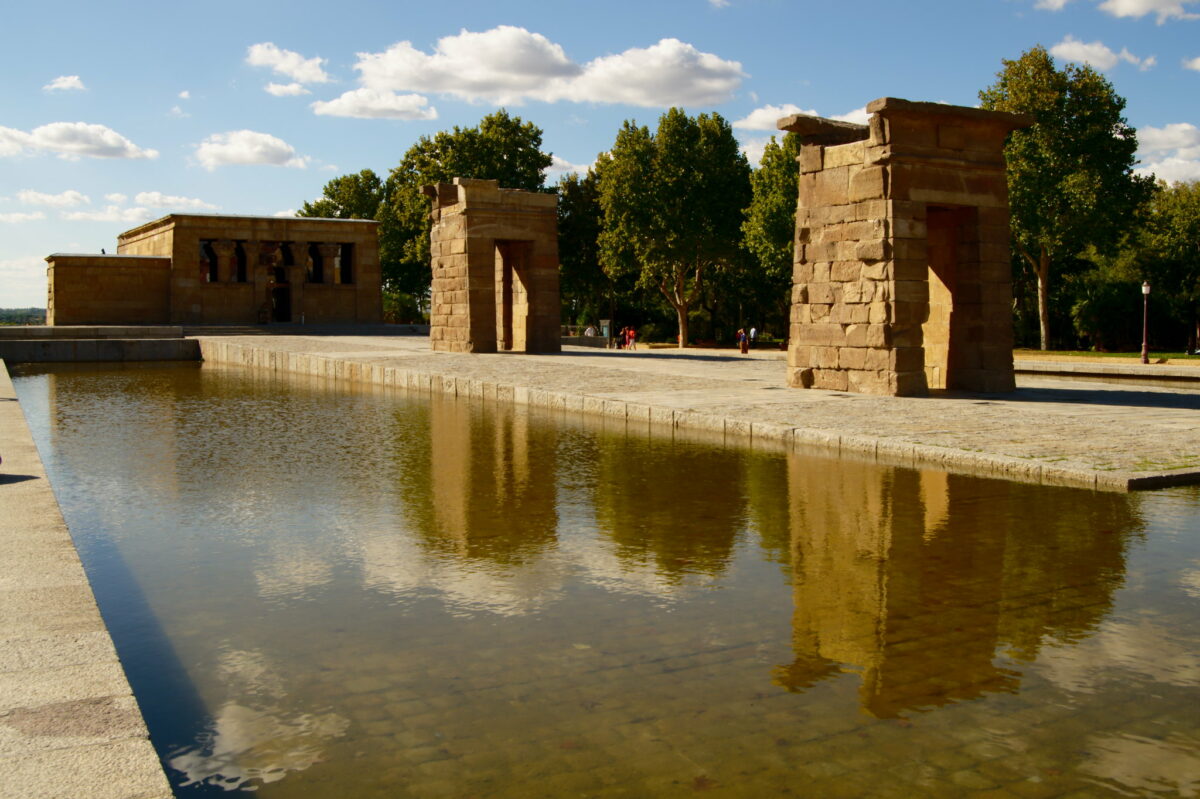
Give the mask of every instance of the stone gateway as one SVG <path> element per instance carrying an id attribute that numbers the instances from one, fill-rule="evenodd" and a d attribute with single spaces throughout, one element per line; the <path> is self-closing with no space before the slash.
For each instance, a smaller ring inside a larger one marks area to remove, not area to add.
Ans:
<path id="1" fill-rule="evenodd" d="M 933 388 L 989 392 L 1014 390 L 1008 199 L 1003 149 L 1008 132 L 1032 124 L 1028 116 L 882 97 L 868 105 L 869 124 L 861 125 L 797 114 L 779 120 L 778 128 L 796 133 L 801 141 L 788 364 L 788 385 L 893 396 L 923 395 Z"/>
<path id="2" fill-rule="evenodd" d="M 426 186 L 423 192 L 432 199 L 431 259 L 432 271 L 430 324 L 432 349 L 440 351 L 490 353 L 501 351 L 548 353 L 561 351 L 556 194 L 501 189 L 497 180 L 455 178 L 452 182 Z"/>

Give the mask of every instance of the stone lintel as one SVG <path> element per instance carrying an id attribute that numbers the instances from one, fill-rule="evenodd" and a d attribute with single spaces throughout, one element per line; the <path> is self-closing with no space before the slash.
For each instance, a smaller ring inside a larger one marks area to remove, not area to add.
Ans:
<path id="1" fill-rule="evenodd" d="M 867 139 L 869 135 L 869 126 L 802 114 L 795 114 L 778 119 L 777 129 L 796 133 L 803 144 L 835 145 L 848 143 Z"/>
<path id="2" fill-rule="evenodd" d="M 983 109 L 932 102 L 911 101 L 892 97 L 883 97 L 870 102 L 865 108 L 868 113 L 881 115 L 885 118 L 902 115 L 954 117 L 979 123 L 988 123 L 1011 130 L 1026 128 L 1034 124 L 1034 119 L 1031 115 L 987 110 Z"/>

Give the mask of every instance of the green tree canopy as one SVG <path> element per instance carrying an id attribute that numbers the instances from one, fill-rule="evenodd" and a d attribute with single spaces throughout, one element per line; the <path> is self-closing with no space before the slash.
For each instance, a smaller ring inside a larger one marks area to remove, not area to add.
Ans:
<path id="1" fill-rule="evenodd" d="M 381 209 L 381 257 L 385 280 L 406 293 L 421 296 L 427 291 L 431 277 L 429 248 L 430 222 L 429 200 L 421 194 L 422 186 L 459 177 L 497 180 L 505 188 L 535 191 L 544 189 L 546 169 L 552 164 L 552 156 L 541 151 L 542 133 L 540 128 L 500 109 L 482 119 L 477 127 L 442 131 L 431 137 L 423 136 L 407 151 L 399 164 L 392 169 L 386 183 L 387 204 Z"/>
<path id="2" fill-rule="evenodd" d="M 677 314 L 680 347 L 688 343 L 688 311 L 702 293 L 707 271 L 727 267 L 739 260 L 741 213 L 750 200 L 750 169 L 727 121 L 715 113 L 689 117 L 682 109 L 672 108 L 661 117 L 655 134 L 631 121 L 625 121 L 607 158 L 599 159 L 596 166 L 604 220 L 599 242 L 601 264 L 611 278 L 633 273 L 640 288 L 659 291 Z"/>
<path id="3" fill-rule="evenodd" d="M 774 306 L 775 314 L 787 323 L 794 255 L 794 233 L 799 171 L 797 160 L 800 145 L 798 136 L 788 132 L 779 143 L 773 136 L 766 145 L 759 167 L 751 173 L 752 198 L 744 213 L 742 228 L 745 249 L 757 259 L 757 269 L 749 271 L 749 286 L 753 300 L 762 305 Z"/>
<path id="4" fill-rule="evenodd" d="M 296 215 L 300 217 L 310 217 L 352 219 L 376 219 L 380 206 L 384 199 L 384 187 L 382 182 L 373 170 L 365 169 L 358 173 L 345 175 L 332 179 L 324 186 L 322 196 L 311 202 L 305 202 Z"/>
<path id="5" fill-rule="evenodd" d="M 611 313 L 612 285 L 600 266 L 598 244 L 602 214 L 599 202 L 598 179 L 594 170 L 590 168 L 584 176 L 573 173 L 565 174 L 558 183 L 558 234 L 560 273 L 560 289 L 564 314 L 563 318 L 578 324 L 591 323 Z"/>
<path id="6" fill-rule="evenodd" d="M 1105 78 L 1090 67 L 1069 64 L 1059 70 L 1046 49 L 1038 45 L 1015 60 L 1005 60 L 994 84 L 979 93 L 982 107 L 993 110 L 1028 113 L 1036 120 L 1030 129 L 1012 132 L 1006 150 L 1014 251 L 1037 279 L 1040 346 L 1047 349 L 1051 342 L 1049 303 L 1051 273 L 1090 245 L 1103 252 L 1114 247 L 1137 209 L 1150 194 L 1152 182 L 1132 174 L 1137 146 L 1136 133 L 1122 115 L 1126 102 Z"/>

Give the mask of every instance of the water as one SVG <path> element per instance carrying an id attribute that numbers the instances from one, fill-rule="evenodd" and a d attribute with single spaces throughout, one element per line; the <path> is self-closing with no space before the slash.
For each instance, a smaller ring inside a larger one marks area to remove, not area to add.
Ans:
<path id="1" fill-rule="evenodd" d="M 1184 489 L 1128 495 L 1046 487 L 739 448 L 615 427 L 611 421 L 191 364 L 21 370 L 14 380 L 60 502 L 167 770 L 180 797 L 255 791 L 263 797 L 814 796 L 1103 796 L 1200 795 L 1200 490 Z"/>

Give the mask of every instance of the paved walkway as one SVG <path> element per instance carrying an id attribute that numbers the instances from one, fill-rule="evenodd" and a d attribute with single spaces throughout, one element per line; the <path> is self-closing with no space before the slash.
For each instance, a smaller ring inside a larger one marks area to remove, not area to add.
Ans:
<path id="1" fill-rule="evenodd" d="M 927 398 L 886 398 L 827 391 L 787 389 L 784 364 L 779 352 L 755 352 L 743 357 L 732 351 L 655 349 L 630 352 L 571 347 L 556 355 L 495 354 L 474 355 L 431 352 L 428 338 L 412 336 L 291 336 L 201 337 L 205 361 L 255 364 L 259 368 L 351 379 L 623 417 L 630 423 L 707 430 L 753 446 L 817 447 L 898 464 L 920 464 L 1031 481 L 1078 485 L 1114 490 L 1200 482 L 1200 391 L 1152 386 L 1070 381 L 1056 377 L 1020 375 L 1015 393 L 989 395 L 949 393 Z"/>
<path id="2" fill-rule="evenodd" d="M 0 469 L 0 796 L 27 799 L 164 799 L 172 794 L 96 603 L 5 369 L 0 360 L 0 443 L 3 465 Z"/>

